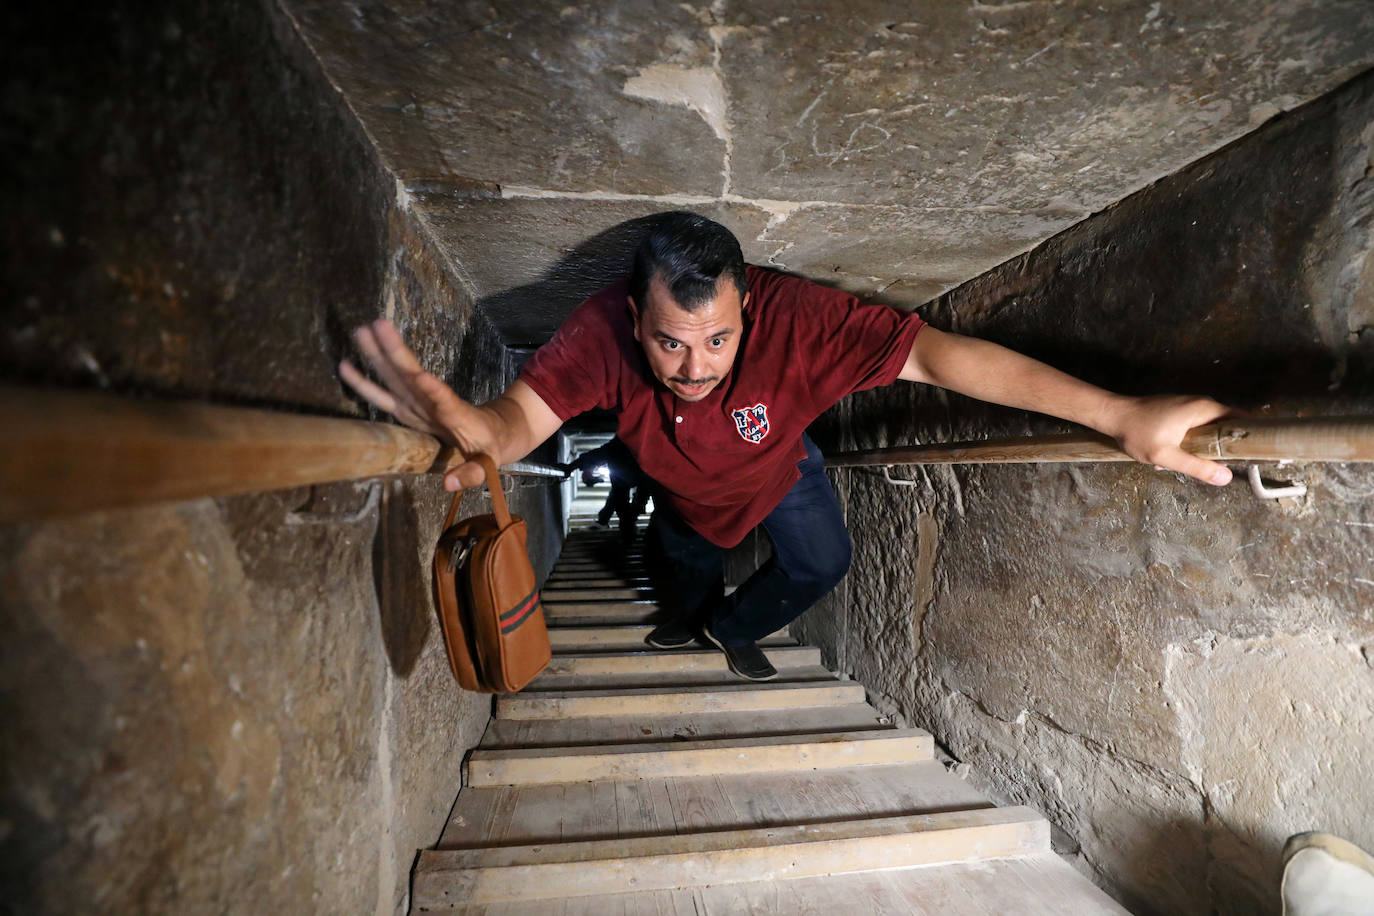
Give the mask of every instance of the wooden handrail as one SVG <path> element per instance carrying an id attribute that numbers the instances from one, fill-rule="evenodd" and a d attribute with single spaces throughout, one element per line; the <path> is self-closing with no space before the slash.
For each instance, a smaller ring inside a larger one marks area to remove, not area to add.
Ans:
<path id="1" fill-rule="evenodd" d="M 1196 455 L 1219 461 L 1303 461 L 1374 462 L 1374 417 L 1339 417 L 1335 418 L 1240 419 L 1199 427 L 1187 433 L 1182 448 Z M 1133 461 L 1107 436 L 1089 433 L 993 439 L 978 441 L 895 447 L 827 454 L 825 463 L 832 467 L 882 466 L 905 464 L 1108 462 Z"/>
<path id="2" fill-rule="evenodd" d="M 29 521 L 141 504 L 237 494 L 385 475 L 442 472 L 461 463 L 460 455 L 431 436 L 394 424 L 311 416 L 185 401 L 137 400 L 106 393 L 39 390 L 0 386 L 0 522 Z M 564 477 L 563 471 L 550 466 L 523 462 L 502 472 Z"/>
<path id="3" fill-rule="evenodd" d="M 94 510 L 245 493 L 385 475 L 443 472 L 460 463 L 460 455 L 431 436 L 396 425 L 182 401 L 135 400 L 106 393 L 37 390 L 0 386 L 0 523 L 38 520 Z M 1215 460 L 1374 462 L 1374 417 L 1245 419 L 1196 428 L 1185 438 L 1184 449 Z M 1130 461 L 1109 438 L 1092 433 L 886 448 L 829 455 L 826 462 L 833 467 L 937 463 L 1002 463 Z M 503 472 L 560 478 L 566 475 L 553 466 L 522 462 L 503 468 Z"/>

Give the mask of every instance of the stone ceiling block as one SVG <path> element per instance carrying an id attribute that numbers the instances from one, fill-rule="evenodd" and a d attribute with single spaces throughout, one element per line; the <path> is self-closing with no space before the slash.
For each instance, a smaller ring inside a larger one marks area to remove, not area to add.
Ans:
<path id="1" fill-rule="evenodd" d="M 802 207 L 782 220 L 771 221 L 757 242 L 768 250 L 756 261 L 840 288 L 866 299 L 912 308 L 1022 252 L 1042 238 L 1073 223 L 1073 219 L 1051 214 L 1024 214 L 991 208 L 963 210 L 921 209 L 916 207 L 822 205 Z"/>
<path id="2" fill-rule="evenodd" d="M 683 206 L 657 200 L 474 197 L 444 193 L 432 187 L 412 195 L 442 245 L 455 255 L 480 304 L 512 345 L 544 342 L 573 308 L 588 295 L 628 273 L 632 253 L 647 224 L 646 217 Z M 749 205 L 711 202 L 692 205 L 691 210 L 723 223 L 745 241 L 761 235 L 770 215 Z M 757 261 L 763 253 L 760 244 L 746 242 L 746 258 Z"/>
<path id="3" fill-rule="evenodd" d="M 764 0 L 727 8 L 721 57 L 733 130 L 732 191 L 747 197 L 953 207 L 999 206 L 1022 210 L 1094 211 L 1225 144 L 1273 115 L 1353 76 L 1374 61 L 1374 17 L 1366 0 L 1213 3 L 1206 0 L 1101 4 L 1096 1 L 898 4 L 873 0 L 839 3 Z"/>
<path id="4" fill-rule="evenodd" d="M 715 48 L 701 21 L 702 11 L 687 3 L 577 4 L 550 2 L 433 4 L 417 0 L 341 4 L 316 0 L 288 0 L 286 4 L 330 77 L 362 121 L 389 165 L 403 177 L 463 177 L 544 189 L 654 194 L 675 193 L 717 194 L 722 190 L 724 98 L 713 62 Z"/>
<path id="5" fill-rule="evenodd" d="M 510 344 L 539 343 L 588 283 L 572 280 L 552 290 L 539 278 L 561 255 L 622 221 L 677 207 L 723 216 L 741 237 L 747 257 L 879 300 L 912 307 L 959 285 L 1242 135 L 1282 111 L 1313 99 L 1374 64 L 1374 20 L 1368 0 L 1123 0 L 1036 0 L 900 4 L 886 0 L 708 0 L 605 3 L 515 3 L 281 0 L 327 73 L 412 196 Z"/>

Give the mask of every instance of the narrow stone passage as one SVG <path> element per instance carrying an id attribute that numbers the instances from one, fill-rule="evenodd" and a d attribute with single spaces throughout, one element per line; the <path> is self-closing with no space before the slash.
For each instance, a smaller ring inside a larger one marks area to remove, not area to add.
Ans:
<path id="1" fill-rule="evenodd" d="M 637 546 L 624 551 L 617 533 L 585 528 L 597 507 L 575 502 L 575 527 L 543 590 L 555 656 L 547 670 L 523 692 L 497 698 L 495 716 L 466 765 L 464 785 L 438 847 L 422 853 L 414 876 L 413 910 L 492 914 L 783 913 L 859 912 L 968 914 L 1126 912 L 1051 852 L 1048 821 L 1030 807 L 999 808 L 934 758 L 932 737 L 924 730 L 898 728 L 866 701 L 863 685 L 839 679 L 821 665 L 820 651 L 779 631 L 763 643 L 780 677 L 763 685 L 738 679 L 715 649 L 648 650 L 643 637 L 662 614 Z"/>

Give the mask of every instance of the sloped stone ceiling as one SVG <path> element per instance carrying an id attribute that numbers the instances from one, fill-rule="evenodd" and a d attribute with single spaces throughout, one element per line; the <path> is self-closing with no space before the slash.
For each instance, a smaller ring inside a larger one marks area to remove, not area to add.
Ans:
<path id="1" fill-rule="evenodd" d="M 738 232 L 749 257 L 880 300 L 911 307 L 970 279 L 1287 110 L 1330 90 L 1374 62 L 1374 20 L 1367 0 L 1060 2 L 965 3 L 811 2 L 462 3 L 281 0 L 306 38 L 510 343 L 540 343 L 581 296 L 623 270 L 628 230 L 598 235 L 628 220 L 680 206 L 707 212 Z"/>

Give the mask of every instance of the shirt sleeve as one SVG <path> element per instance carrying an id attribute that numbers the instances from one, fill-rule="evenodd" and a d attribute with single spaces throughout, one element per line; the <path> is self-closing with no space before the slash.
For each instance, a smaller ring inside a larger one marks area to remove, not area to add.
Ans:
<path id="1" fill-rule="evenodd" d="M 550 341 L 538 348 L 521 369 L 520 379 L 530 386 L 561 420 L 565 421 L 594 407 L 611 407 L 615 397 L 615 368 L 609 362 L 609 356 L 618 355 L 613 331 L 595 300 L 588 300 L 577 307 L 561 325 Z"/>
<path id="2" fill-rule="evenodd" d="M 823 411 L 850 393 L 895 383 L 905 364 L 914 340 L 925 323 L 915 312 L 906 312 L 884 305 L 867 304 L 847 293 L 794 278 L 783 278 L 790 288 L 798 316 L 794 329 L 797 348 L 793 358 L 801 365 L 817 411 Z"/>

